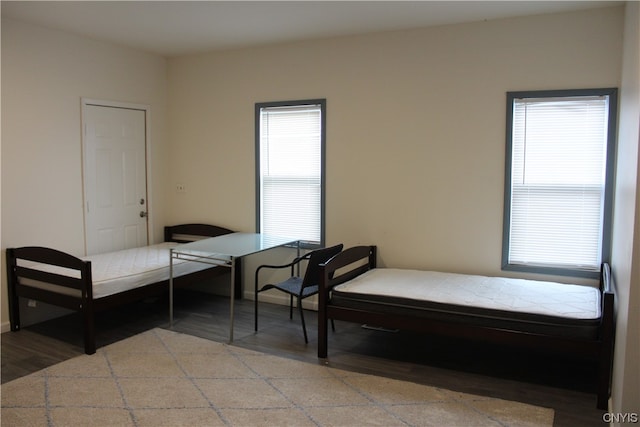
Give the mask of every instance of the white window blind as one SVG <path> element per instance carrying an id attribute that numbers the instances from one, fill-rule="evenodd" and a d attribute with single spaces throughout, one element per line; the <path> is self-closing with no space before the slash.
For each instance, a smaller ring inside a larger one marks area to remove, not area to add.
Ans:
<path id="1" fill-rule="evenodd" d="M 321 243 L 322 187 L 322 117 L 321 104 L 305 105 L 262 107 L 259 112 L 259 190 L 260 198 L 259 221 L 260 233 L 292 237 L 314 244 Z"/>
<path id="2" fill-rule="evenodd" d="M 609 101 L 609 96 L 579 96 L 569 97 L 513 99 L 511 179 L 511 204 L 508 255 L 508 264 L 515 264 L 585 270 L 599 270 L 601 261 L 607 154 Z"/>

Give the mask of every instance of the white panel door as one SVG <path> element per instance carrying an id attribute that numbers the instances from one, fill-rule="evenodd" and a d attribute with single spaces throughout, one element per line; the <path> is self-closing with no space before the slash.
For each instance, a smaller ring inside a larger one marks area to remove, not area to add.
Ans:
<path id="1" fill-rule="evenodd" d="M 84 147 L 85 223 L 87 255 L 148 245 L 146 162 L 146 114 L 144 110 L 94 105 L 83 105 Z"/>

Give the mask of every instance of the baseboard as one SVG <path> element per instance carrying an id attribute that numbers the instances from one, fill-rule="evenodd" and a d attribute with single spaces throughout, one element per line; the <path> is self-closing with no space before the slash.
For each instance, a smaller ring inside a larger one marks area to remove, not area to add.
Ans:
<path id="1" fill-rule="evenodd" d="M 10 322 L 4 322 L 0 324 L 0 332 L 3 333 L 8 332 L 11 330 L 10 326 Z"/>

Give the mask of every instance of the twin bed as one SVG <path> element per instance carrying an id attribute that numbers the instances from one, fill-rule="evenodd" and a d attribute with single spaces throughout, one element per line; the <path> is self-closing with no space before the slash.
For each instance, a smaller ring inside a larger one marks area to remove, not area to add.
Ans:
<path id="1" fill-rule="evenodd" d="M 376 268 L 376 246 L 357 246 L 343 251 L 321 267 L 318 322 L 318 358 L 328 358 L 328 320 L 342 320 L 391 329 L 402 329 L 559 353 L 582 359 L 597 361 L 597 408 L 607 409 L 610 388 L 614 332 L 614 293 L 609 266 L 603 263 L 599 288 L 528 280 L 385 268 Z"/>
<path id="2" fill-rule="evenodd" d="M 95 313 L 124 304 L 167 293 L 170 270 L 170 248 L 178 244 L 233 233 L 228 229 L 208 224 L 184 224 L 165 227 L 164 243 L 102 254 L 93 255 L 81 258 L 51 248 L 37 247 L 10 248 L 6 250 L 9 300 L 9 308 L 11 331 L 20 330 L 20 297 L 26 298 L 81 312 L 84 325 L 84 341 L 85 353 L 92 354 L 96 352 L 96 333 L 94 323 Z M 196 283 L 229 272 L 228 268 L 216 267 L 206 264 L 173 260 L 174 287 Z M 241 265 L 236 263 L 236 295 L 241 295 Z"/>

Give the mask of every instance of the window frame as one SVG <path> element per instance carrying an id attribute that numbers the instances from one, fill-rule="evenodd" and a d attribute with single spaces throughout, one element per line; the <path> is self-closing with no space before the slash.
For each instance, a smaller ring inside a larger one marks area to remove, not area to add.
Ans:
<path id="1" fill-rule="evenodd" d="M 597 88 L 595 89 L 581 89 L 526 91 L 507 92 L 506 107 L 506 144 L 503 231 L 502 254 L 502 270 L 576 277 L 592 278 L 597 279 L 600 271 L 593 271 L 585 269 L 535 265 L 513 264 L 509 263 L 511 221 L 511 208 L 513 136 L 514 100 L 525 98 L 568 98 L 598 96 L 609 96 L 607 139 L 606 145 L 605 176 L 602 225 L 601 234 L 601 263 L 610 261 L 611 249 L 615 170 L 616 137 L 618 102 L 618 88 Z"/>
<path id="2" fill-rule="evenodd" d="M 300 242 L 300 247 L 306 249 L 313 249 L 320 248 L 325 246 L 325 226 L 326 222 L 325 218 L 326 206 L 326 99 L 322 98 L 315 99 L 291 100 L 284 101 L 262 102 L 255 104 L 254 115 L 255 122 L 254 126 L 255 134 L 255 166 L 256 218 L 256 232 L 261 233 L 261 201 L 262 197 L 261 190 L 261 160 L 260 156 L 261 142 L 261 111 L 265 108 L 289 107 L 315 105 L 320 105 L 320 130 L 321 134 L 320 139 L 320 163 L 320 240 L 318 243 L 310 242 Z"/>

